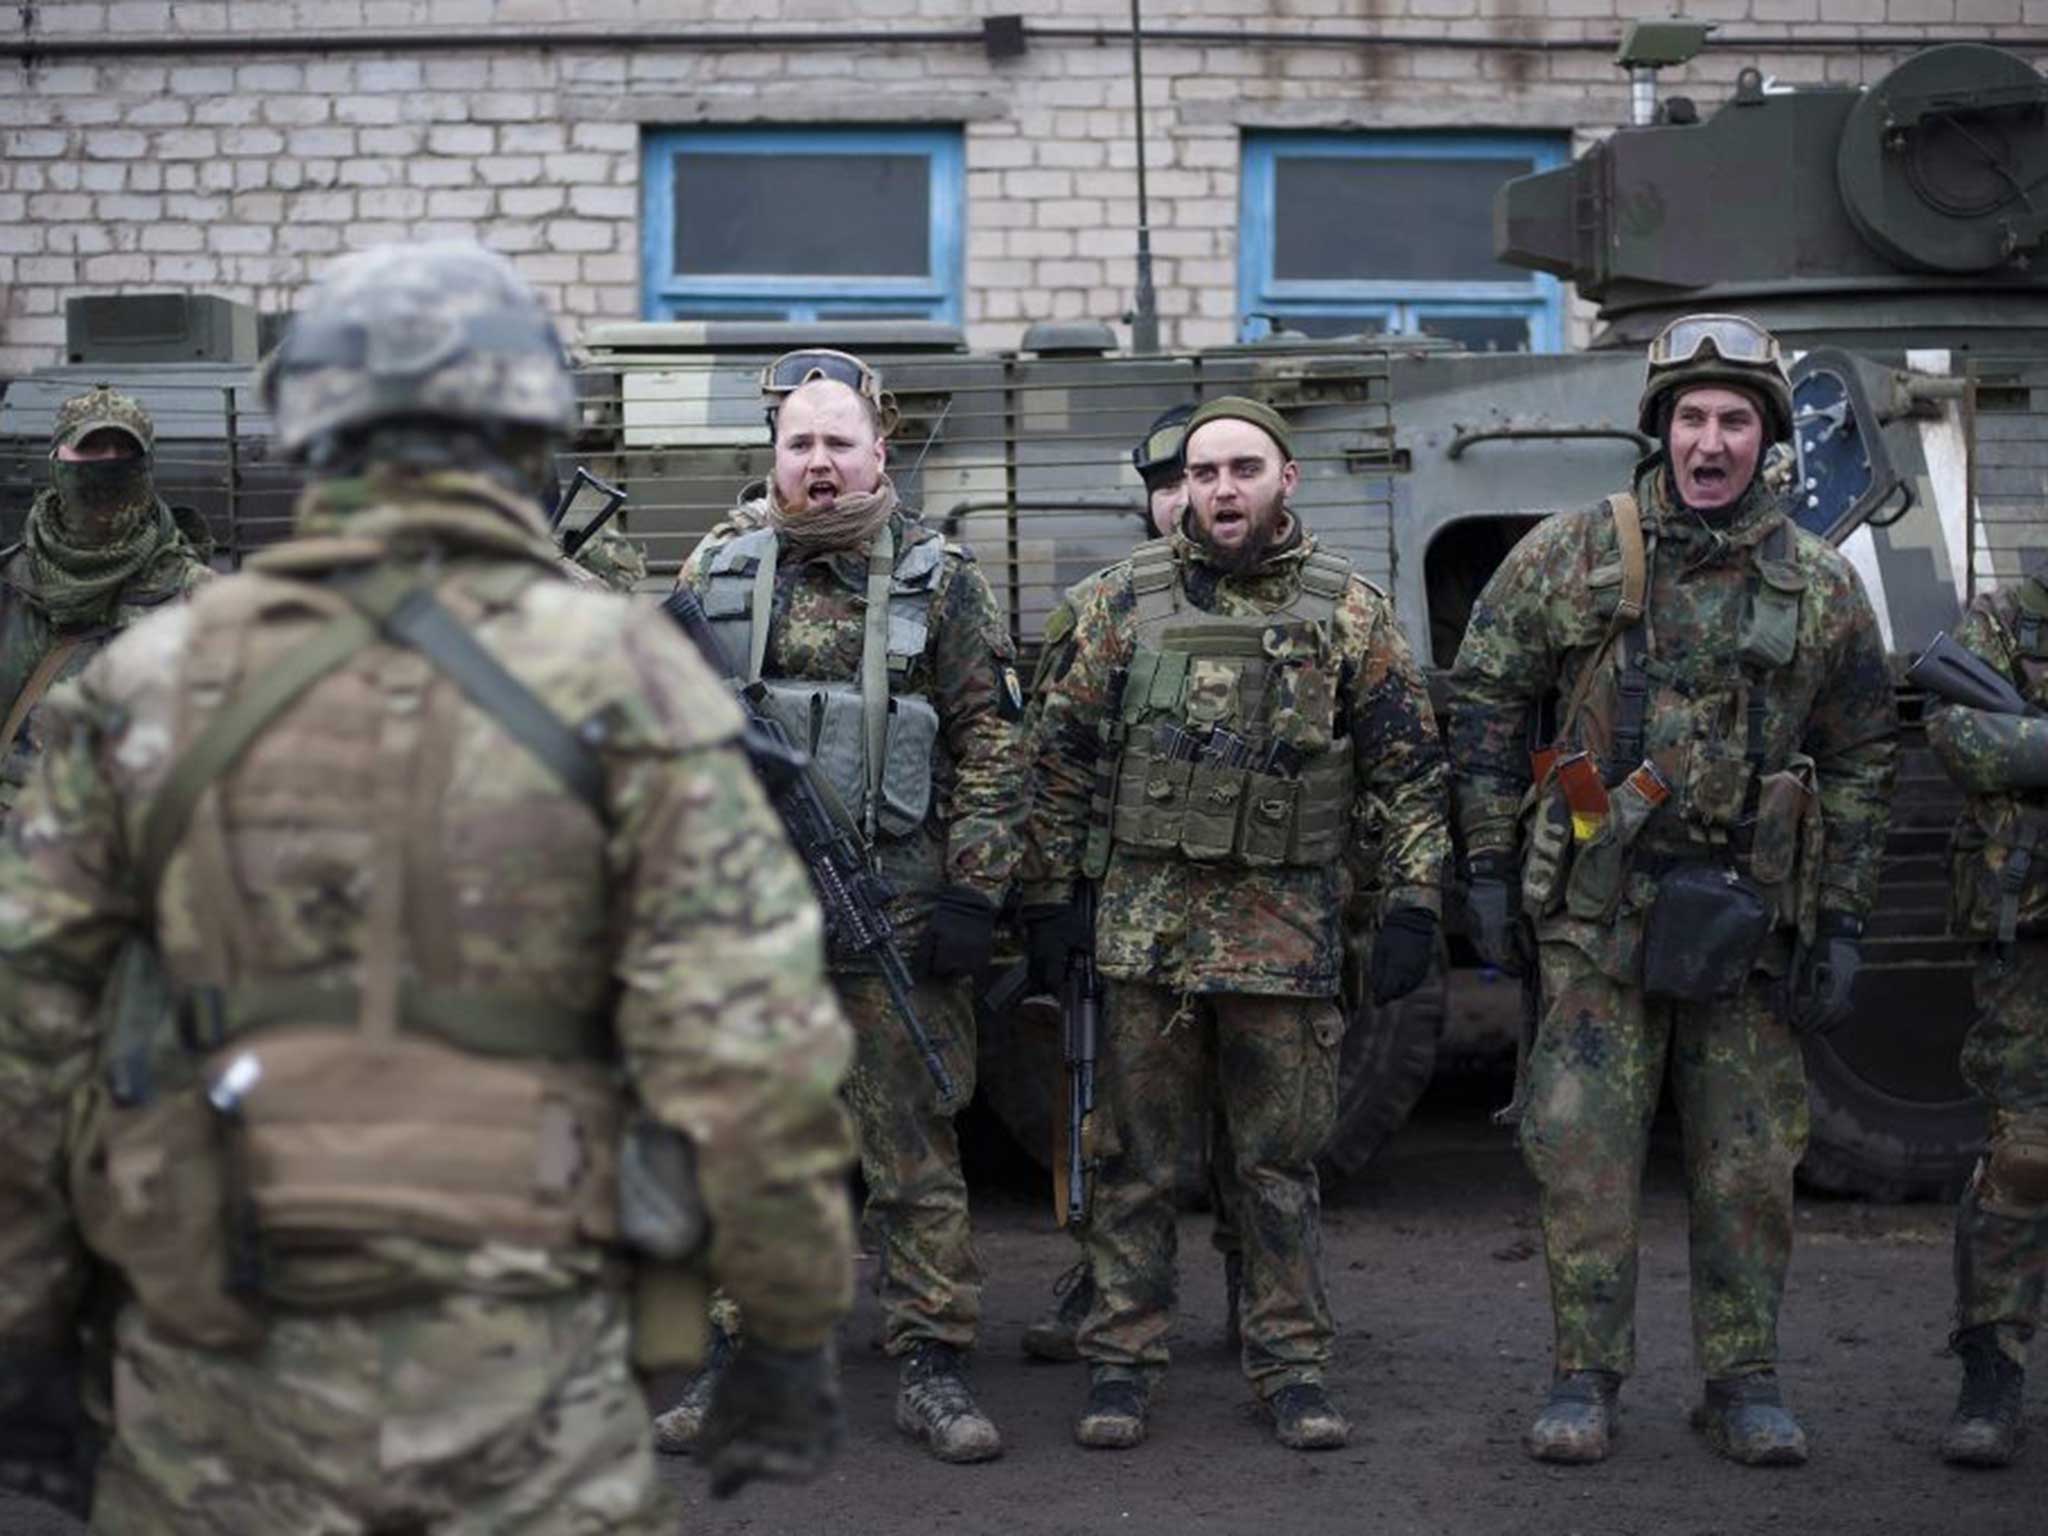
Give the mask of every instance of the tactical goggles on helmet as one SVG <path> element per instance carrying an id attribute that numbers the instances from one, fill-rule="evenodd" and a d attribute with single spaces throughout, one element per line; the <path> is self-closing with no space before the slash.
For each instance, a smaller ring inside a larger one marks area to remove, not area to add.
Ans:
<path id="1" fill-rule="evenodd" d="M 1186 424 L 1193 411 L 1191 404 L 1172 408 L 1156 419 L 1142 440 L 1132 450 L 1132 462 L 1142 480 L 1150 487 L 1154 482 L 1180 477 L 1185 471 L 1184 455 Z"/>
<path id="2" fill-rule="evenodd" d="M 862 360 L 849 354 L 831 349 L 806 349 L 786 353 L 764 367 L 759 380 L 762 393 L 773 396 L 786 395 L 814 380 L 824 379 L 843 383 L 879 406 L 882 394 L 878 374 Z"/>
<path id="3" fill-rule="evenodd" d="M 1764 366 L 1783 365 L 1777 337 L 1748 319 L 1737 315 L 1702 314 L 1682 317 L 1670 324 L 1652 341 L 1647 358 L 1652 369 L 1694 361 L 1709 346 L 1720 361 Z"/>

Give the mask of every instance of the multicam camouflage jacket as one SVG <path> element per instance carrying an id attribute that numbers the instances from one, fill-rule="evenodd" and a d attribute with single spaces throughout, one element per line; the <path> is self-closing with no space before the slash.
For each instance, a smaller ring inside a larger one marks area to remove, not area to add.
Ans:
<path id="1" fill-rule="evenodd" d="M 1273 677 L 1251 729 L 1276 728 L 1281 715 L 1320 716 L 1323 745 L 1351 744 L 1351 767 L 1337 854 L 1318 864 L 1200 860 L 1109 842 L 1098 907 L 1097 959 L 1105 975 L 1188 991 L 1331 997 L 1337 993 L 1345 954 L 1339 913 L 1351 882 L 1345 867 L 1366 845 L 1365 819 L 1349 812 L 1361 800 L 1378 807 L 1381 842 L 1373 850 L 1385 910 L 1410 906 L 1439 910 L 1441 875 L 1448 855 L 1444 760 L 1424 685 L 1384 595 L 1354 575 L 1343 582 L 1328 624 L 1275 624 L 1265 653 Z M 1066 900 L 1093 832 L 1099 844 L 1107 832 L 1098 768 L 1108 768 L 1129 665 L 1138 644 L 1133 559 L 1108 568 L 1070 592 L 1071 631 L 1048 636 L 1048 656 L 1042 668 L 1034 802 L 1029 827 L 1031 881 L 1022 894 L 1033 904 Z M 1204 614 L 1252 620 L 1295 608 L 1317 543 L 1297 526 L 1292 536 L 1248 574 L 1226 574 L 1182 533 L 1168 540 L 1175 580 L 1189 607 Z"/>
<path id="2" fill-rule="evenodd" d="M 0 718 L 10 717 L 22 705 L 13 736 L 0 755 L 0 819 L 12 809 L 42 743 L 39 701 L 53 684 L 77 675 L 112 637 L 164 604 L 186 595 L 214 574 L 182 538 L 175 538 L 112 596 L 95 621 L 82 627 L 57 626 L 43 601 L 34 561 L 26 547 L 0 552 Z M 55 492 L 40 492 L 30 514 L 34 518 L 54 515 Z M 168 523 L 172 514 L 164 508 L 159 515 Z"/>
<path id="3" fill-rule="evenodd" d="M 1950 703 L 1931 703 L 1926 715 L 1928 740 L 1952 778 L 1970 796 L 1955 829 L 1951 846 L 1952 918 L 1956 931 L 2010 942 L 2017 932 L 2041 933 L 2048 924 L 2048 799 L 2048 722 L 1996 715 Z M 2007 679 L 2036 708 L 2048 709 L 2048 578 L 2039 574 L 1976 596 L 1952 637 Z"/>
<path id="4" fill-rule="evenodd" d="M 1633 653 L 1643 678 L 1640 738 L 1629 747 L 1654 764 L 1670 793 L 1642 826 L 1613 891 L 1592 904 L 1543 899 L 1538 935 L 1574 943 L 1617 979 L 1632 976 L 1653 880 L 1645 855 L 1799 862 L 1800 870 L 1765 883 L 1804 882 L 1804 904 L 1863 916 L 1874 900 L 1896 765 L 1896 713 L 1891 674 L 1873 611 L 1852 568 L 1835 548 L 1789 523 L 1777 494 L 1757 482 L 1723 523 L 1711 528 L 1669 498 L 1660 458 L 1640 472 L 1635 487 L 1650 556 L 1645 615 L 1631 641 L 1611 648 L 1569 746 L 1585 747 L 1603 762 L 1610 786 L 1638 764 L 1605 761 L 1616 749 L 1624 669 Z M 1550 742 L 1556 707 L 1601 652 L 1621 596 L 1623 568 L 1614 519 L 1605 504 L 1548 518 L 1517 545 L 1481 592 L 1450 677 L 1448 732 L 1460 832 L 1468 855 L 1515 852 L 1534 746 Z M 1786 774 L 1793 839 L 1816 831 L 1805 810 L 1818 809 L 1820 845 L 1811 858 L 1759 830 L 1751 750 L 1765 775 Z"/>
<path id="5" fill-rule="evenodd" d="M 940 882 L 969 886 L 999 904 L 1015 872 L 1028 766 L 1020 724 L 1024 706 L 1013 643 L 992 591 L 968 549 L 944 541 L 923 609 L 927 629 L 923 651 L 890 677 L 890 692 L 927 698 L 939 718 L 931 768 L 932 796 L 921 834 L 881 844 L 880 866 L 902 894 L 891 909 L 898 926 L 920 924 L 928 910 L 929 892 Z M 796 558 L 785 551 L 778 560 L 762 677 L 857 685 L 862 668 L 868 565 L 865 553 L 841 551 Z M 710 589 L 712 565 L 723 547 L 762 526 L 759 516 L 745 506 L 712 530 L 687 559 L 677 581 L 703 597 Z M 899 571 L 921 547 L 942 539 L 913 516 L 899 512 L 890 520 Z"/>
<path id="6" fill-rule="evenodd" d="M 204 988 L 229 1020 L 249 997 L 341 998 L 340 1012 L 415 1039 L 414 999 L 432 999 L 477 1038 L 500 1026 L 486 998 L 597 1024 L 641 1110 L 689 1136 L 708 1218 L 710 1271 L 747 1309 L 749 1332 L 792 1349 L 821 1344 L 851 1297 L 851 1222 L 843 1186 L 852 1136 L 837 1094 L 852 1040 L 823 977 L 822 918 L 738 742 L 739 712 L 681 635 L 655 610 L 566 582 L 535 512 L 482 477 L 451 474 L 331 483 L 305 493 L 298 538 L 135 626 L 45 704 L 48 744 L 0 847 L 0 1205 L 10 1213 L 0 1251 L 0 1351 L 56 1346 L 84 1273 L 60 1167 L 67 1103 L 108 1054 L 95 999 L 117 950 L 133 934 L 153 938 L 174 989 Z M 196 734 L 348 608 L 331 579 L 373 571 L 416 574 L 468 633 L 595 754 L 602 779 L 582 798 L 419 650 L 366 642 L 306 688 L 207 787 L 152 890 L 140 889 L 149 814 Z M 426 1288 L 544 1291 L 591 1285 L 612 1261 L 600 1250 L 453 1249 L 400 1233 L 336 1261 L 400 1271 Z"/>

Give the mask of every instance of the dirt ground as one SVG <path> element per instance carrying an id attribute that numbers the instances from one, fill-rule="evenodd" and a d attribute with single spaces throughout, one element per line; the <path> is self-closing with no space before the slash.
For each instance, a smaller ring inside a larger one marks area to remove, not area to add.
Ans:
<path id="1" fill-rule="evenodd" d="M 1357 1426 L 1348 1450 L 1305 1457 L 1275 1445 L 1221 1339 L 1222 1285 L 1203 1214 L 1182 1219 L 1184 1313 L 1172 1368 L 1146 1446 L 1124 1454 L 1081 1451 L 1068 1434 L 1085 1382 L 1080 1368 L 1025 1363 L 1017 1343 L 1071 1252 L 991 1134 L 979 1137 L 977 1227 L 987 1280 L 977 1391 L 1005 1435 L 1007 1454 L 994 1464 L 956 1469 L 933 1462 L 891 1427 L 895 1368 L 870 1346 L 876 1310 L 865 1295 L 843 1338 L 849 1440 L 830 1474 L 810 1488 L 752 1487 L 730 1503 L 711 1504 L 690 1462 L 663 1464 L 684 1508 L 684 1532 L 873 1536 L 904 1532 L 1193 1536 L 1197 1533 L 1535 1533 L 1539 1536 L 1727 1536 L 1755 1532 L 1826 1536 L 1996 1535 L 2048 1532 L 2048 1445 L 2034 1444 L 2015 1469 L 1995 1475 L 1948 1470 L 1934 1452 L 1955 1388 L 1955 1364 L 1941 1354 L 1950 1302 L 1947 1210 L 1805 1200 L 1783 1325 L 1783 1377 L 1813 1441 L 1813 1462 L 1802 1470 L 1753 1472 L 1718 1461 L 1685 1424 L 1695 1394 L 1686 1308 L 1685 1213 L 1673 1128 L 1661 1126 L 1649 1181 L 1639 1315 L 1641 1372 L 1625 1389 L 1618 1454 L 1596 1469 L 1542 1468 L 1523 1457 L 1517 1441 L 1547 1379 L 1549 1324 L 1532 1189 L 1506 1133 L 1492 1129 L 1473 1095 L 1436 1094 L 1367 1175 L 1327 1194 L 1325 1236 L 1329 1283 L 1341 1330 L 1331 1387 Z M 0 1534 L 54 1536 L 73 1527 L 0 1502 Z"/>

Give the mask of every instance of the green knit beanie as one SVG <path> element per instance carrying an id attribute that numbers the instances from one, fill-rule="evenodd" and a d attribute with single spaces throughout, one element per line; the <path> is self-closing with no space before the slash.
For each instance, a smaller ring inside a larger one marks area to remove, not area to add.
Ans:
<path id="1" fill-rule="evenodd" d="M 1278 412 L 1259 401 L 1239 396 L 1224 396 L 1209 401 L 1201 405 L 1188 420 L 1183 441 L 1184 445 L 1191 440 L 1198 429 L 1209 422 L 1224 419 L 1233 419 L 1245 421 L 1261 429 L 1276 443 L 1284 461 L 1292 461 L 1294 456 L 1286 423 Z"/>

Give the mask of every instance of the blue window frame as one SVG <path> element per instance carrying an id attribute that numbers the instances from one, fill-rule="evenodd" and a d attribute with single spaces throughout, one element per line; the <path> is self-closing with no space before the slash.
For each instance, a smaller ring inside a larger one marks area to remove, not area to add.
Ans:
<path id="1" fill-rule="evenodd" d="M 649 319 L 740 318 L 805 321 L 835 318 L 908 318 L 960 323 L 965 159 L 958 128 L 863 128 L 685 128 L 651 131 L 642 137 L 642 310 Z"/>
<path id="2" fill-rule="evenodd" d="M 1270 333 L 1276 324 L 1322 336 L 1369 330 L 1445 335 L 1472 349 L 1555 351 L 1563 346 L 1562 284 L 1547 274 L 1526 272 L 1494 261 L 1491 241 L 1493 192 L 1506 179 L 1566 163 L 1568 137 L 1554 134 L 1262 132 L 1244 138 L 1239 257 L 1241 336 L 1250 341 Z"/>

